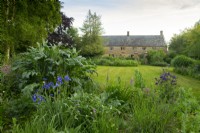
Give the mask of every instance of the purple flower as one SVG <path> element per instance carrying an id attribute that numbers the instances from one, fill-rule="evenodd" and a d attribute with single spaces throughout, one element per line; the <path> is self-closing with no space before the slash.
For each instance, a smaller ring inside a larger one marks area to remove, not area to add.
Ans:
<path id="1" fill-rule="evenodd" d="M 55 88 L 60 86 L 60 84 L 56 82 L 56 85 L 54 86 L 53 87 L 54 90 Z"/>
<path id="2" fill-rule="evenodd" d="M 71 80 L 69 76 L 67 74 L 64 78 L 65 81 L 70 81 Z"/>
<path id="3" fill-rule="evenodd" d="M 35 93 L 32 97 L 33 102 L 36 102 L 37 98 L 37 95 Z"/>
<path id="4" fill-rule="evenodd" d="M 62 77 L 58 76 L 57 79 L 57 83 L 63 84 Z"/>
<path id="5" fill-rule="evenodd" d="M 54 97 L 54 94 L 50 94 L 51 97 Z"/>
<path id="6" fill-rule="evenodd" d="M 50 82 L 48 83 L 49 87 L 53 87 L 54 85 L 54 83 L 52 82 Z"/>
<path id="7" fill-rule="evenodd" d="M 43 101 L 45 101 L 44 97 L 40 95 L 38 95 L 38 100 L 39 98 L 38 104 L 39 104 Z"/>
<path id="8" fill-rule="evenodd" d="M 43 87 L 43 88 L 47 90 L 50 89 L 50 85 L 47 83 L 45 83 Z"/>

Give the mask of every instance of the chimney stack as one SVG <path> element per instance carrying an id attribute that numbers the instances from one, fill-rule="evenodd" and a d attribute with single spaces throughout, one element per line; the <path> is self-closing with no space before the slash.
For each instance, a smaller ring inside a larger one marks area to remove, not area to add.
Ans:
<path id="1" fill-rule="evenodd" d="M 127 36 L 129 36 L 129 31 L 127 31 Z"/>
<path id="2" fill-rule="evenodd" d="M 160 34 L 162 37 L 163 35 L 163 31 L 161 29 Z"/>

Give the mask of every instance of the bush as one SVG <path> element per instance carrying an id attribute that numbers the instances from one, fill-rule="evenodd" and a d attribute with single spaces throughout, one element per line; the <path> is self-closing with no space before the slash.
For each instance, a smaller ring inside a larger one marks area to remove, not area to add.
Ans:
<path id="1" fill-rule="evenodd" d="M 164 62 L 165 56 L 166 58 L 166 53 L 162 50 L 150 50 L 152 51 L 148 51 L 147 55 L 146 59 L 147 57 L 148 63 L 148 64 L 158 66 L 166 66 L 167 64 L 168 63 Z"/>
<path id="2" fill-rule="evenodd" d="M 138 66 L 139 64 L 136 60 L 123 58 L 121 57 L 103 57 L 99 58 L 95 58 L 92 60 L 96 63 L 95 64 L 99 65 L 110 66 Z"/>
<path id="3" fill-rule="evenodd" d="M 169 64 L 170 64 L 172 59 L 176 56 L 176 53 L 173 51 L 168 51 L 168 54 L 167 52 L 165 59 L 164 57 L 164 62 L 168 63 Z"/>
<path id="4" fill-rule="evenodd" d="M 172 65 L 175 67 L 174 70 L 175 72 L 183 75 L 187 75 L 193 77 L 197 79 L 200 79 L 200 61 L 192 59 L 192 58 L 187 57 L 183 55 L 175 57 L 172 61 Z"/>
<path id="5" fill-rule="evenodd" d="M 178 67 L 187 67 L 192 66 L 195 62 L 193 59 L 183 55 L 179 55 L 177 56 L 173 59 L 171 63 L 173 65 L 171 66 Z"/>
<path id="6" fill-rule="evenodd" d="M 32 48 L 34 47 L 29 48 L 27 52 L 21 54 L 16 58 L 12 64 L 12 72 L 8 75 L 6 75 L 3 81 L 3 83 L 8 85 L 5 85 L 4 89 L 8 94 L 9 92 L 8 96 L 15 95 L 19 94 L 21 91 L 27 94 L 33 93 L 32 92 L 38 88 L 41 88 L 44 84 L 44 82 L 51 82 L 56 83 L 58 76 L 64 77 L 64 76 L 68 75 L 71 79 L 69 83 L 70 89 L 71 87 L 71 92 L 75 91 L 75 90 L 83 88 L 84 84 L 88 83 L 87 82 L 87 81 L 91 81 L 90 76 L 94 71 L 95 73 L 95 67 L 88 62 L 84 57 L 79 56 L 75 49 L 63 49 L 59 46 L 48 46 L 44 44 L 43 46 L 39 46 L 38 48 Z M 13 84 L 7 84 L 8 82 L 7 81 L 11 82 Z M 15 94 L 13 90 L 17 90 Z"/>
<path id="7" fill-rule="evenodd" d="M 8 101 L 4 101 L 2 115 L 3 125 L 3 129 L 6 130 L 10 129 L 12 126 L 12 119 L 14 118 L 18 120 L 18 124 L 23 124 L 31 117 L 34 112 L 35 110 L 36 112 L 36 107 L 33 103 L 30 97 L 23 96 L 17 99 Z"/>

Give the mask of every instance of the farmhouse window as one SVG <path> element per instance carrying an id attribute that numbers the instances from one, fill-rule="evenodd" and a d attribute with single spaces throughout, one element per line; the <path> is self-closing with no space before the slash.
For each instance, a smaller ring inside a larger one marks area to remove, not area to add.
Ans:
<path id="1" fill-rule="evenodd" d="M 144 50 L 146 50 L 146 47 L 141 48 Z"/>
<path id="2" fill-rule="evenodd" d="M 125 50 L 125 47 L 121 47 L 121 50 Z"/>

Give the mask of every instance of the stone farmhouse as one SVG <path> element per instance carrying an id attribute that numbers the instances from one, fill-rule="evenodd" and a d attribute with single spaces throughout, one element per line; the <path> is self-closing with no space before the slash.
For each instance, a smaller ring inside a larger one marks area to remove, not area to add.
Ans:
<path id="1" fill-rule="evenodd" d="M 115 57 L 120 56 L 137 58 L 138 56 L 142 54 L 146 54 L 149 50 L 162 50 L 166 52 L 167 52 L 167 46 L 164 38 L 163 31 L 160 31 L 160 35 L 129 35 L 129 31 L 128 30 L 127 35 L 119 35 L 103 36 L 104 44 L 104 56 L 111 56 Z"/>

